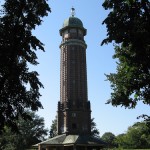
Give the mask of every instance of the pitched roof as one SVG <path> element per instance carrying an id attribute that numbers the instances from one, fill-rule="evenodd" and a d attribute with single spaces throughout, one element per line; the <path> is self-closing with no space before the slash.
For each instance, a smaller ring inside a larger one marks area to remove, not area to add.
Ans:
<path id="1" fill-rule="evenodd" d="M 61 134 L 63 135 L 59 135 L 55 137 L 54 137 L 42 142 L 35 145 L 33 146 L 35 147 L 39 145 L 50 145 L 48 146 L 55 145 L 60 146 L 64 145 L 68 145 L 72 144 L 73 146 L 73 144 L 80 145 L 88 145 L 103 146 L 107 144 L 104 142 L 98 137 L 87 135 L 71 135 Z"/>

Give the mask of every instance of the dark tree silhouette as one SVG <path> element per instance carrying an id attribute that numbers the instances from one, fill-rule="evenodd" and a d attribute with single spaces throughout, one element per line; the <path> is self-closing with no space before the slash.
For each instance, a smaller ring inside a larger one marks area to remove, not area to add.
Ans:
<path id="1" fill-rule="evenodd" d="M 50 133 L 49 133 L 51 138 L 57 136 L 58 135 L 57 130 L 57 117 L 56 115 L 54 120 L 52 120 L 52 123 L 50 129 Z"/>
<path id="2" fill-rule="evenodd" d="M 95 136 L 99 136 L 100 133 L 96 126 L 96 122 L 95 124 L 94 119 L 93 117 L 91 120 L 91 135 Z"/>
<path id="3" fill-rule="evenodd" d="M 27 108 L 34 111 L 39 109 L 37 108 L 42 108 L 42 104 L 39 100 L 40 95 L 39 88 L 43 87 L 42 83 L 38 80 L 38 73 L 35 71 L 29 71 L 28 64 L 34 65 L 38 64 L 36 55 L 35 51 L 39 49 L 44 51 L 43 43 L 42 43 L 32 34 L 32 30 L 38 25 L 40 25 L 44 16 L 47 16 L 50 9 L 46 1 L 47 0 L 37 0 L 39 1 L 31 0 L 20 0 L 22 1 L 15 0 L 11 1 L 9 0 L 5 0 L 1 10 L 0 19 L 0 79 L 0 131 L 2 131 L 4 126 L 6 125 L 10 127 L 14 130 L 17 130 L 17 126 L 16 121 L 20 115 L 23 119 L 27 119 L 29 117 L 25 110 Z"/>
<path id="4" fill-rule="evenodd" d="M 19 133 L 15 133 L 10 130 L 10 128 L 6 127 L 5 126 L 5 131 L 0 137 L 0 149 L 7 150 L 9 149 L 14 150 L 25 150 L 35 144 L 44 140 L 45 140 L 45 136 L 46 136 L 48 131 L 49 130 L 45 129 L 44 118 L 40 117 L 33 112 L 31 112 L 27 111 L 27 114 L 31 116 L 32 120 L 25 121 L 25 120 L 19 117 L 18 121 L 17 121 Z"/>
<path id="5" fill-rule="evenodd" d="M 111 94 L 111 98 L 108 102 L 115 106 L 121 105 L 127 108 L 135 108 L 138 101 L 142 101 L 145 104 L 150 105 L 150 62 L 149 64 L 150 56 L 150 15 L 150 0 L 122 0 L 124 1 L 116 0 L 105 0 L 103 6 L 106 10 L 110 9 L 110 12 L 106 18 L 102 23 L 106 25 L 107 31 L 107 38 L 102 41 L 102 45 L 107 44 L 114 41 L 115 49 L 115 53 L 113 58 L 118 60 L 116 73 L 112 73 L 108 75 L 106 75 L 111 84 L 111 87 L 113 91 Z"/>

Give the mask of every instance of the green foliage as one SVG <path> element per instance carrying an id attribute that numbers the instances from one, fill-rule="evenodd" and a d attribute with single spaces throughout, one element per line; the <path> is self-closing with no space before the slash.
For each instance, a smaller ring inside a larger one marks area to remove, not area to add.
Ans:
<path id="1" fill-rule="evenodd" d="M 24 120 L 30 117 L 25 111 L 26 107 L 27 108 L 34 111 L 39 109 L 37 108 L 42 108 L 42 104 L 39 100 L 40 95 L 39 88 L 43 87 L 42 83 L 38 80 L 38 73 L 35 71 L 29 71 L 28 65 L 38 65 L 37 58 L 35 51 L 39 49 L 44 51 L 43 43 L 42 43 L 32 34 L 32 30 L 38 25 L 40 25 L 44 16 L 47 16 L 50 9 L 46 1 L 47 0 L 37 0 L 39 1 L 31 0 L 20 0 L 22 1 L 15 0 L 11 1 L 9 0 L 5 0 L 1 12 L 0 21 L 1 19 L 0 26 L 0 86 L 0 131 L 2 131 L 5 125 L 12 128 L 12 130 L 17 131 L 17 126 L 16 121 L 20 115 Z"/>
<path id="2" fill-rule="evenodd" d="M 92 118 L 91 121 L 91 135 L 95 136 L 99 136 L 100 132 L 99 131 L 96 127 L 96 123 L 94 122 L 94 118 Z"/>
<path id="3" fill-rule="evenodd" d="M 57 130 L 57 117 L 56 115 L 54 120 L 52 120 L 52 123 L 50 129 L 50 136 L 51 138 L 58 135 Z"/>
<path id="4" fill-rule="evenodd" d="M 10 128 L 5 127 L 5 133 L 1 134 L 0 137 L 0 149 L 7 150 L 16 150 L 15 147 L 16 143 L 16 139 L 17 141 L 18 139 L 17 135 L 13 134 L 12 133 L 10 129 Z"/>
<path id="5" fill-rule="evenodd" d="M 117 136 L 116 139 L 116 141 L 120 149 L 121 148 L 132 149 L 149 148 L 150 146 L 150 139 L 149 128 L 147 127 L 145 122 L 139 122 L 141 123 L 137 122 L 139 123 L 135 123 L 133 126 L 129 127 L 126 133 L 127 134 L 122 134 Z"/>
<path id="6" fill-rule="evenodd" d="M 116 147 L 118 148 L 116 149 L 146 149 L 150 148 L 150 136 L 149 127 L 148 127 L 146 122 L 139 122 L 135 123 L 131 126 L 128 128 L 126 133 L 120 134 L 116 136 L 113 133 L 109 132 L 104 133 L 102 137 L 101 138 L 103 141 L 107 143 L 109 148 Z"/>
<path id="7" fill-rule="evenodd" d="M 0 140 L 0 149 L 7 150 L 26 150 L 24 149 L 29 148 L 34 144 L 35 144 L 44 140 L 44 138 L 47 134 L 48 129 L 44 129 L 44 119 L 35 114 L 36 113 L 30 112 L 26 112 L 31 116 L 32 120 L 25 121 L 24 119 L 20 118 L 19 119 L 17 122 L 19 131 L 19 133 L 16 133 L 12 132 L 10 128 L 6 127 L 5 128 L 5 132 L 4 130 L 2 135 L 1 133 Z"/>
<path id="8" fill-rule="evenodd" d="M 118 60 L 117 65 L 116 73 L 111 73 L 108 75 L 106 75 L 107 79 L 110 81 L 113 92 L 111 94 L 111 99 L 107 101 L 108 105 L 110 102 L 114 107 L 119 105 L 124 106 L 127 108 L 135 108 L 138 101 L 142 101 L 145 104 L 150 105 L 150 65 L 149 61 L 150 57 L 150 27 L 149 29 L 150 23 L 150 2 L 147 0 L 125 0 L 121 1 L 117 0 L 116 1 L 112 0 L 105 0 L 102 6 L 106 9 L 110 9 L 110 12 L 107 17 L 103 22 L 103 24 L 106 24 L 107 30 L 107 38 L 103 40 L 102 44 L 107 44 L 111 42 L 115 42 L 115 53 L 113 58 Z M 146 115 L 141 116 L 144 118 L 150 131 L 150 116 Z"/>
<path id="9" fill-rule="evenodd" d="M 118 60 L 116 73 L 112 73 L 108 75 L 106 75 L 108 80 L 111 82 L 111 88 L 114 90 L 111 94 L 111 99 L 106 103 L 111 103 L 115 106 L 119 105 L 124 106 L 128 108 L 135 108 L 137 102 L 141 100 L 145 104 L 150 104 L 150 65 L 149 61 L 150 57 L 150 27 L 149 29 L 150 23 L 150 4 L 149 0 L 122 0 L 124 1 L 116 0 L 104 0 L 103 7 L 110 10 L 110 12 L 107 17 L 103 22 L 103 24 L 106 24 L 107 30 L 107 38 L 102 41 L 102 45 L 107 44 L 111 42 L 115 42 L 115 53 L 113 57 Z"/>
<path id="10" fill-rule="evenodd" d="M 115 143 L 117 143 L 117 147 L 121 148 L 125 148 L 127 144 L 126 143 L 125 138 L 125 134 L 118 134 L 120 135 L 116 136 Z"/>
<path id="11" fill-rule="evenodd" d="M 108 144 L 108 147 L 114 147 L 115 145 L 115 135 L 114 134 L 110 132 L 107 132 L 103 134 L 101 138 L 102 140 Z"/>

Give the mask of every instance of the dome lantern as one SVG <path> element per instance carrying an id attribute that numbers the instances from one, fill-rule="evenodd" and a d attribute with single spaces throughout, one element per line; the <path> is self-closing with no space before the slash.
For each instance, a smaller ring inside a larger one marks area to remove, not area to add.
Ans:
<path id="1" fill-rule="evenodd" d="M 62 34 L 66 29 L 73 28 L 81 29 L 83 32 L 85 36 L 86 34 L 86 30 L 83 26 L 83 24 L 81 20 L 79 18 L 75 17 L 75 8 L 72 7 L 71 10 L 71 16 L 68 18 L 64 20 L 63 25 L 59 32 L 60 32 L 61 37 L 62 35 Z"/>

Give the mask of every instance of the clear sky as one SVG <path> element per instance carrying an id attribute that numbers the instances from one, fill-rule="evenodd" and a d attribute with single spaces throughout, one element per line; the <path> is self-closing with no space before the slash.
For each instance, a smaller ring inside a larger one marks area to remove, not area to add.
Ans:
<path id="1" fill-rule="evenodd" d="M 70 10 L 72 6 L 76 9 L 76 14 L 75 16 L 81 19 L 85 28 L 87 29 L 87 34 L 85 40 L 88 46 L 87 49 L 87 66 L 88 88 L 88 98 L 91 103 L 92 113 L 92 117 L 94 117 L 101 136 L 106 132 L 111 132 L 117 135 L 125 132 L 129 126 L 133 125 L 133 123 L 139 121 L 135 118 L 143 113 L 150 114 L 150 110 L 149 107 L 140 103 L 135 109 L 131 110 L 119 107 L 114 107 L 110 105 L 105 104 L 110 97 L 111 90 L 109 81 L 105 81 L 106 79 L 105 74 L 113 73 L 116 69 L 116 60 L 112 59 L 112 55 L 114 54 L 114 49 L 112 44 L 100 46 L 101 41 L 106 37 L 106 30 L 105 25 L 102 25 L 102 22 L 107 15 L 108 12 L 102 8 L 102 2 L 104 1 L 98 0 L 49 0 L 48 2 L 50 6 L 52 11 L 49 16 L 44 18 L 44 21 L 42 25 L 36 28 L 37 29 L 33 32 L 45 45 L 45 52 L 37 52 L 39 64 L 37 67 L 31 67 L 31 70 L 37 70 L 40 75 L 39 77 L 45 88 L 40 90 L 42 95 L 40 99 L 43 105 L 44 109 L 38 111 L 38 115 L 44 118 L 46 127 L 50 128 L 52 121 L 55 117 L 57 109 L 57 104 L 60 98 L 60 51 L 59 46 L 61 42 L 61 37 L 59 34 L 59 29 L 61 29 L 64 20 L 70 16 Z"/>

